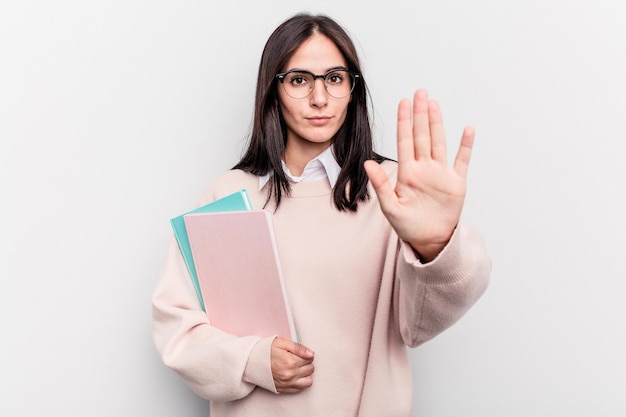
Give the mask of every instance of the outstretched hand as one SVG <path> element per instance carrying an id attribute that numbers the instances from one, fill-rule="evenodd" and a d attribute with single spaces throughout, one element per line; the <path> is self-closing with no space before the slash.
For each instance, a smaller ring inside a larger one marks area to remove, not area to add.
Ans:
<path id="1" fill-rule="evenodd" d="M 446 143 L 441 113 L 437 101 L 429 100 L 426 90 L 419 90 L 414 93 L 412 109 L 410 100 L 405 99 L 400 102 L 398 109 L 397 143 L 398 151 L 398 175 L 396 185 L 393 189 L 381 165 L 373 161 L 365 161 L 365 169 L 378 196 L 382 211 L 400 238 L 409 243 L 425 262 L 433 260 L 447 244 L 459 221 L 466 192 L 466 178 L 474 137 L 474 128 L 465 127 L 453 166 L 448 167 Z"/>

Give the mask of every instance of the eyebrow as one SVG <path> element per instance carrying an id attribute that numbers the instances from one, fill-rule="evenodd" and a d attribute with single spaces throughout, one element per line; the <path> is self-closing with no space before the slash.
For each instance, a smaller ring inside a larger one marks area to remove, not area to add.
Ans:
<path id="1" fill-rule="evenodd" d="M 314 72 L 310 70 L 296 67 L 296 68 L 289 69 L 284 72 L 288 72 L 291 71 L 300 72 L 306 72 L 314 74 Z M 347 68 L 343 66 L 335 66 L 337 67 L 332 67 L 323 72 L 325 73 L 324 74 L 332 71 L 339 70 L 343 70 L 348 71 L 348 68 Z"/>

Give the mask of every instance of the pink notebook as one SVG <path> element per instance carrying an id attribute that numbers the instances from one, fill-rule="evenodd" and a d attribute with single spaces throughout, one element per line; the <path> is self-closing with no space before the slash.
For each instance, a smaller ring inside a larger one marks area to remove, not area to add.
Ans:
<path id="1" fill-rule="evenodd" d="M 184 219 L 201 290 L 208 317 L 212 325 L 237 336 L 257 335 L 263 337 L 277 335 L 297 341 L 294 324 L 287 297 L 274 231 L 271 212 L 264 210 L 203 213 L 185 215 Z"/>

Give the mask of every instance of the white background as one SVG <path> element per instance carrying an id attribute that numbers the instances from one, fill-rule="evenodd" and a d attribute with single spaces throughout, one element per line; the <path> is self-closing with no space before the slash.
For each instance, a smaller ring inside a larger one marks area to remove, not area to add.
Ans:
<path id="1" fill-rule="evenodd" d="M 433 417 L 626 416 L 625 237 L 626 3 L 622 0 L 347 1 L 241 1 L 237 2 L 116 0 L 98 2 L 20 0 L 0 4 L 0 312 L 2 319 L 0 358 L 0 416 L 207 416 L 208 405 L 159 362 L 151 340 L 150 299 L 171 233 L 168 219 L 194 207 L 205 184 L 237 161 L 250 126 L 256 71 L 264 41 L 279 23 L 299 10 L 328 13 L 347 28 L 358 46 L 373 99 L 377 150 L 394 158 L 396 102 L 423 86 L 442 104 L 452 156 L 464 125 L 475 125 L 477 133 L 464 218 L 484 232 L 494 264 L 490 288 L 473 310 L 451 329 L 412 352 L 415 388 L 415 415 Z"/>

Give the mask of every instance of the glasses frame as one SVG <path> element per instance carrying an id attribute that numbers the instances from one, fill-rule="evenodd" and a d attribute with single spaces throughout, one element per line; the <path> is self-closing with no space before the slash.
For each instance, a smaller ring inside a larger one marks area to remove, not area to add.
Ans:
<path id="1" fill-rule="evenodd" d="M 295 99 L 303 99 L 309 97 L 315 88 L 315 81 L 320 78 L 324 80 L 323 84 L 326 92 L 332 97 L 336 99 L 342 99 L 348 96 L 353 92 L 358 79 L 360 79 L 360 74 L 350 71 L 345 68 L 334 68 L 323 74 L 315 74 L 310 71 L 302 69 L 294 69 L 281 73 L 276 74 L 275 78 L 279 80 L 286 94 Z M 284 82 L 286 76 L 292 73 L 297 73 L 304 73 L 310 75 L 313 79 L 313 83 L 307 94 L 302 97 L 294 97 L 286 90 Z M 333 73 L 338 72 L 338 71 L 345 72 L 352 77 L 352 81 L 350 91 L 344 96 L 340 97 L 336 97 L 329 92 L 326 83 L 326 78 Z"/>

